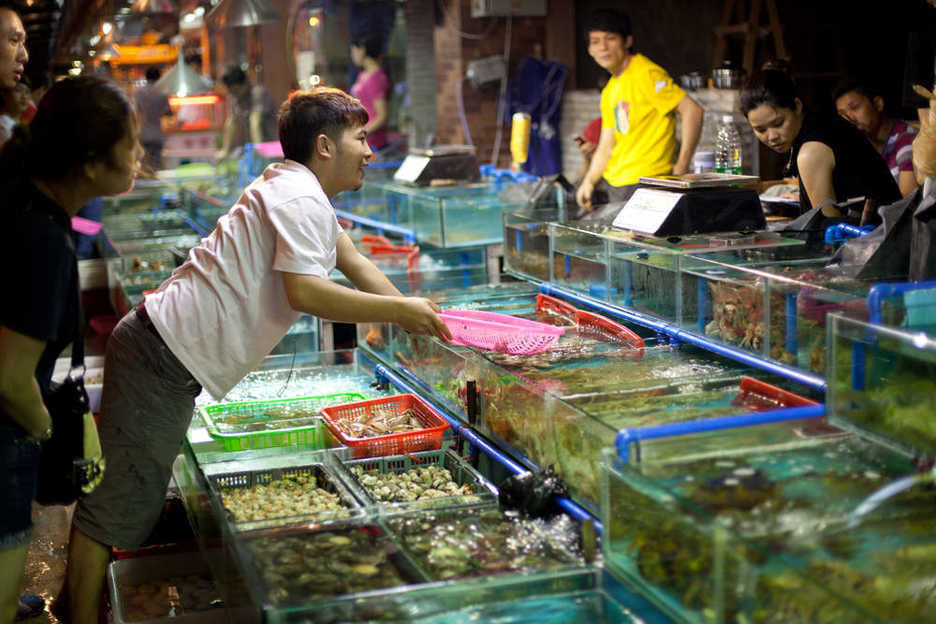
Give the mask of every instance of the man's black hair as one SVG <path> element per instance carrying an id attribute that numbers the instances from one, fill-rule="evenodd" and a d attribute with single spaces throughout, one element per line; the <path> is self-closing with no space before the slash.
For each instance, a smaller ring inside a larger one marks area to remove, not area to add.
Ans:
<path id="1" fill-rule="evenodd" d="M 632 30 L 631 21 L 628 15 L 622 11 L 614 9 L 601 9 L 593 12 L 587 21 L 585 30 L 586 40 L 589 34 L 594 31 L 599 31 L 615 33 L 619 35 L 625 40 L 632 35 Z"/>
<path id="2" fill-rule="evenodd" d="M 151 67 L 146 70 L 145 75 L 147 82 L 153 83 L 159 80 L 161 74 L 159 68 L 155 67 Z"/>
<path id="3" fill-rule="evenodd" d="M 233 65 L 228 67 L 222 76 L 222 82 L 226 87 L 230 87 L 245 84 L 247 80 L 246 73 L 238 65 Z"/>
<path id="4" fill-rule="evenodd" d="M 833 103 L 846 94 L 853 91 L 857 92 L 865 96 L 870 100 L 881 95 L 880 89 L 871 81 L 863 77 L 848 76 L 842 79 L 836 86 L 833 91 Z"/>

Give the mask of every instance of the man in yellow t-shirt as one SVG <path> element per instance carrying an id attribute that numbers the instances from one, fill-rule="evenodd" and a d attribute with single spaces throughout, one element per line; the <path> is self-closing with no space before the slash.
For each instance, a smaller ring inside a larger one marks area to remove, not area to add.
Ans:
<path id="1" fill-rule="evenodd" d="M 621 11 L 607 9 L 596 11 L 587 25 L 588 52 L 597 63 L 612 75 L 602 92 L 601 101 L 602 126 L 599 142 L 590 166 L 576 193 L 576 201 L 585 210 L 591 210 L 593 193 L 597 190 L 606 193 L 609 201 L 626 201 L 634 191 L 640 177 L 673 173 L 680 174 L 688 172 L 691 159 L 701 132 L 703 109 L 672 81 L 666 71 L 642 55 L 632 52 L 633 39 L 629 17 Z M 681 146 L 674 165 L 675 147 L 675 113 L 682 117 Z"/>

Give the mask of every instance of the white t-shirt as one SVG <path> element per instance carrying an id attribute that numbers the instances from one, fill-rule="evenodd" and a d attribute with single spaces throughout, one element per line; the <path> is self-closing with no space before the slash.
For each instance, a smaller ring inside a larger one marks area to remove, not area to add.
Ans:
<path id="1" fill-rule="evenodd" d="M 342 231 L 333 208 L 314 174 L 302 164 L 287 160 L 267 167 L 261 176 L 247 187 L 235 205 L 220 219 L 214 231 L 189 253 L 188 258 L 157 291 L 146 296 L 145 305 L 150 318 L 169 348 L 202 386 L 216 399 L 220 399 L 264 358 L 301 315 L 289 305 L 280 271 L 326 278 L 336 265 L 336 243 Z"/>

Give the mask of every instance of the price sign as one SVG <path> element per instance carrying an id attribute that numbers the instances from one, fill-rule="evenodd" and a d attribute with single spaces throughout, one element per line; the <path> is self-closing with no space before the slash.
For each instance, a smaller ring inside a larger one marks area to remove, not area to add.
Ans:
<path id="1" fill-rule="evenodd" d="M 406 157 L 401 165 L 394 174 L 393 179 L 397 181 L 415 183 L 418 178 L 428 164 L 431 159 L 427 156 L 411 155 L 406 156 Z"/>
<path id="2" fill-rule="evenodd" d="M 661 190 L 640 188 L 631 197 L 617 215 L 612 223 L 614 227 L 632 230 L 652 235 L 658 231 L 683 196 L 679 193 L 675 193 Z"/>

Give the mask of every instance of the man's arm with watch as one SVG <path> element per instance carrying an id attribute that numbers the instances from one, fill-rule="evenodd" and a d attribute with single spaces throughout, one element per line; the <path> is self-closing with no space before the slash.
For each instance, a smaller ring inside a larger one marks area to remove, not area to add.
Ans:
<path id="1" fill-rule="evenodd" d="M 15 422 L 24 428 L 29 436 L 37 441 L 47 440 L 52 435 L 52 420 L 42 400 L 38 384 L 35 378 L 35 371 L 42 353 L 46 346 L 45 342 L 22 334 L 0 325 L 0 408 Z"/>

